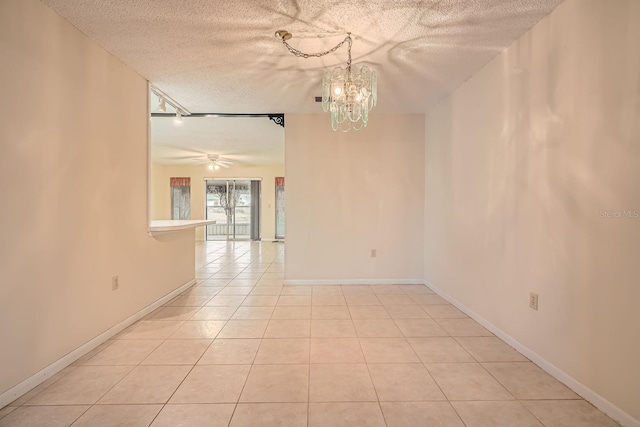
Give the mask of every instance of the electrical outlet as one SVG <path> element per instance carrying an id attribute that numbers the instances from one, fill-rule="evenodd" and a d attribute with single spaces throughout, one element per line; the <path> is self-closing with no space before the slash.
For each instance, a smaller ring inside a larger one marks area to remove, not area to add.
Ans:
<path id="1" fill-rule="evenodd" d="M 533 310 L 538 310 L 538 294 L 533 292 L 530 292 L 529 304 L 530 308 L 535 309 Z"/>
<path id="2" fill-rule="evenodd" d="M 375 249 L 371 249 L 371 257 L 374 258 L 377 256 L 377 250 Z"/>
<path id="3" fill-rule="evenodd" d="M 119 276 L 113 276 L 112 279 L 112 290 L 114 291 L 119 289 Z"/>

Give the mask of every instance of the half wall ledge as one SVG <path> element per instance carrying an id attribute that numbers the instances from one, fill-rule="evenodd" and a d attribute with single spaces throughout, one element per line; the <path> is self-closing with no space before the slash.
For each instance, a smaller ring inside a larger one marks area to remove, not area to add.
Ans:
<path id="1" fill-rule="evenodd" d="M 215 220 L 151 220 L 148 229 L 149 236 L 153 236 L 166 233 L 171 232 L 195 228 L 198 227 L 217 223 Z"/>

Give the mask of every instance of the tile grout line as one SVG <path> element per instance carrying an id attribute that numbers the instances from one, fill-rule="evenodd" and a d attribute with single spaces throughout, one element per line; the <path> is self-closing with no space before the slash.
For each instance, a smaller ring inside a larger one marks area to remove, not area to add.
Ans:
<path id="1" fill-rule="evenodd" d="M 170 395 L 164 403 L 161 403 L 162 407 L 160 409 L 155 415 L 149 424 L 150 426 L 162 412 L 173 396 L 193 370 L 197 364 L 204 354 L 213 343 L 215 340 L 215 336 L 209 345 L 202 354 L 195 362 L 188 371 L 184 377 Z M 178 330 L 176 329 L 169 337 L 165 338 L 160 345 L 146 356 L 137 366 L 138 366 L 152 354 L 155 350 L 171 339 L 169 338 Z M 172 365 L 151 365 L 154 366 L 174 366 Z M 132 372 L 131 371 L 123 377 L 121 381 Z M 215 334 L 218 335 L 219 331 Z M 183 321 L 182 325 L 185 323 Z"/>
<path id="2" fill-rule="evenodd" d="M 220 329 L 212 339 L 211 342 L 207 348 L 194 363 L 186 374 L 182 380 L 174 390 L 151 421 L 149 425 L 153 423 L 163 410 L 180 387 L 188 377 L 193 371 L 208 349 L 212 346 L 216 339 L 219 334 L 227 323 L 225 320 L 225 325 Z M 153 350 L 145 357 L 142 360 L 137 366 L 141 366 L 141 363 L 145 360 L 158 348 L 163 344 L 170 340 L 172 334 L 167 338 L 166 338 Z M 133 370 L 127 374 L 110 389 L 107 393 L 113 389 L 117 384 L 130 374 Z M 199 307 L 201 308 L 205 306 L 205 304 L 213 298 L 213 296 L 202 305 Z M 175 366 L 173 365 L 154 365 L 157 366 Z M 214 296 L 219 294 L 222 291 L 218 291 Z M 223 289 L 227 287 L 229 285 L 225 285 Z M 194 313 L 189 319 L 195 315 Z M 185 320 L 182 324 L 185 324 Z M 103 395 L 100 399 L 105 396 Z M 229 422 L 232 420 L 230 418 Z M 234 411 L 235 413 L 235 406 Z"/>
<path id="3" fill-rule="evenodd" d="M 256 359 L 263 342 L 264 337 L 264 333 L 266 333 L 266 330 L 271 319 L 270 317 L 264 332 L 263 331 L 262 338 L 260 338 L 260 342 L 251 362 L 249 366 L 250 366 L 249 370 L 246 376 L 241 389 L 238 395 L 238 399 L 235 405 L 228 423 L 228 427 L 232 421 L 239 404 L 240 404 L 240 400 L 252 371 L 255 365 L 255 359 Z"/>

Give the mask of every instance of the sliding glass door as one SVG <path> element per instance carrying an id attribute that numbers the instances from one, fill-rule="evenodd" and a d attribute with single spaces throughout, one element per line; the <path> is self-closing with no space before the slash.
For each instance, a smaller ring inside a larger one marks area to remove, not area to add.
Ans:
<path id="1" fill-rule="evenodd" d="M 207 240 L 259 240 L 259 208 L 260 199 L 259 195 L 260 181 L 244 180 L 206 180 L 206 219 L 211 220 L 216 220 L 216 224 L 208 225 L 206 236 Z"/>
<path id="2" fill-rule="evenodd" d="M 285 227 L 285 197 L 284 193 L 285 187 L 285 177 L 276 177 L 275 180 L 275 207 L 276 227 L 275 238 L 279 240 L 284 239 Z"/>

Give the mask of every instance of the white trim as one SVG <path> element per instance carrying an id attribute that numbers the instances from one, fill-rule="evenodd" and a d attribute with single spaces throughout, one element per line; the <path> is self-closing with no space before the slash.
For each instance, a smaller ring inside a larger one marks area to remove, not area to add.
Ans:
<path id="1" fill-rule="evenodd" d="M 145 307 L 124 320 L 67 354 L 15 386 L 0 395 L 0 408 L 2 408 L 28 392 L 63 369 L 118 333 L 134 323 L 182 292 L 197 283 L 197 279 L 193 279 L 178 288 Z"/>
<path id="2" fill-rule="evenodd" d="M 597 408 L 622 425 L 626 427 L 640 427 L 640 422 L 620 408 L 616 406 L 597 393 L 539 355 L 476 313 L 436 286 L 430 283 L 425 281 L 426 286 L 430 288 L 440 296 L 465 313 L 529 359 L 545 371 L 591 403 Z"/>
<path id="3" fill-rule="evenodd" d="M 288 279 L 283 281 L 283 285 L 359 285 L 423 285 L 426 283 L 421 279 Z"/>

